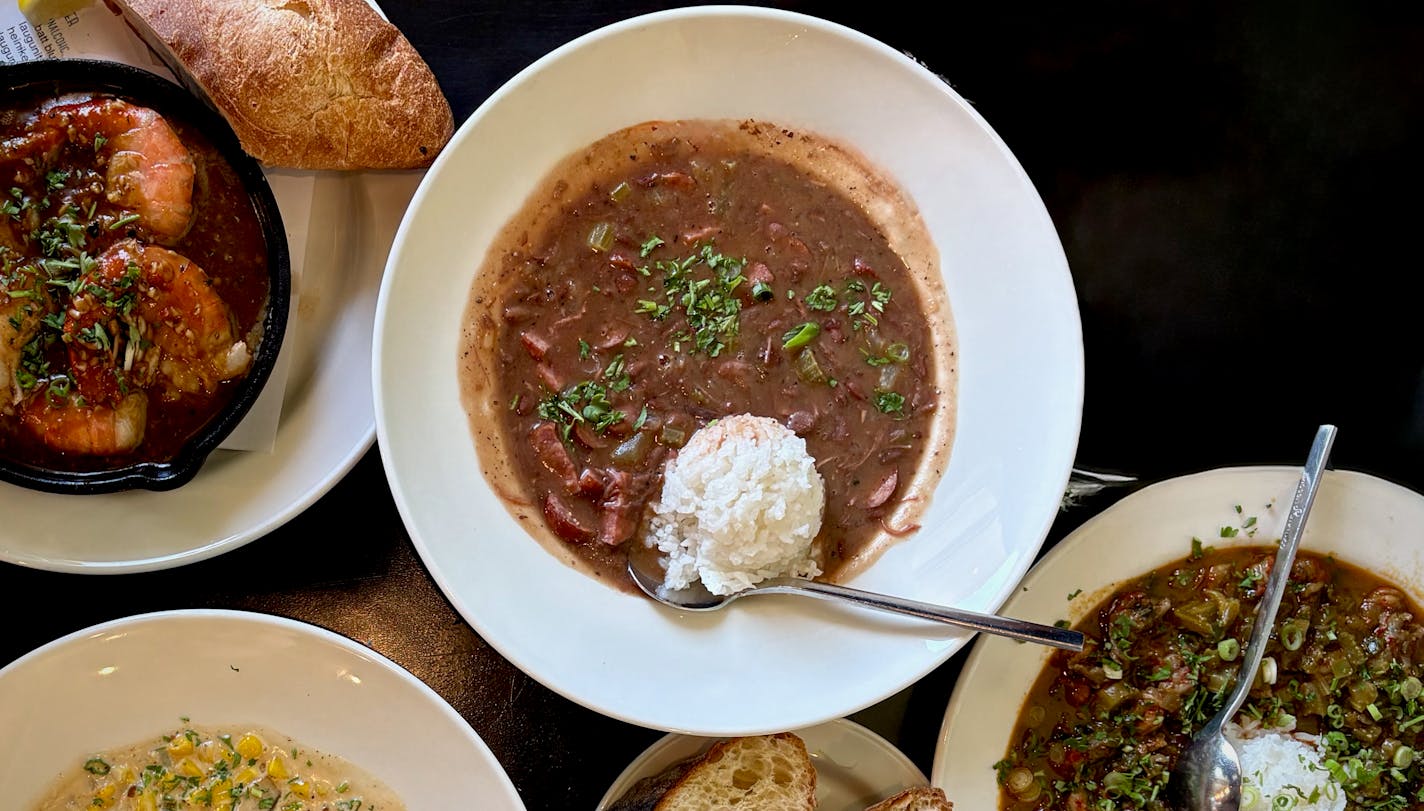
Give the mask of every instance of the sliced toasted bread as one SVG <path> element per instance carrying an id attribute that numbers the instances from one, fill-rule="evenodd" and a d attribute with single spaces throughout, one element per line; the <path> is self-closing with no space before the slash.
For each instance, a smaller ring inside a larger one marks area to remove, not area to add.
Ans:
<path id="1" fill-rule="evenodd" d="M 816 771 L 803 741 L 791 732 L 778 734 L 741 737 L 718 741 L 704 754 L 678 763 L 658 774 L 642 780 L 610 806 L 607 811 L 724 811 L 733 807 L 739 811 L 813 811 L 816 806 Z"/>
<path id="2" fill-rule="evenodd" d="M 942 790 L 936 787 L 917 787 L 904 790 L 869 807 L 865 811 L 952 811 L 953 807 Z"/>

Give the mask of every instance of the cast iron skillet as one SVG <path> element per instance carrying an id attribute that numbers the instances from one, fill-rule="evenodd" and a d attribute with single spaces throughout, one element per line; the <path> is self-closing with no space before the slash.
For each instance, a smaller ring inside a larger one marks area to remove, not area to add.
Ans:
<path id="1" fill-rule="evenodd" d="M 12 97 L 20 94 L 86 92 L 109 94 L 156 110 L 161 114 L 184 121 L 200 130 L 234 169 L 251 199 L 266 240 L 269 292 L 261 341 L 254 351 L 250 372 L 240 381 L 230 402 L 184 445 L 172 459 L 160 462 L 138 462 L 76 472 L 49 469 L 0 458 L 0 480 L 39 490 L 71 494 L 97 494 L 132 489 L 171 490 L 191 481 L 212 451 L 228 436 L 248 412 L 271 374 L 286 328 L 290 298 L 290 264 L 286 237 L 276 202 L 258 163 L 241 149 L 237 138 L 223 118 L 183 88 L 155 74 L 115 62 L 77 59 L 46 60 L 0 66 L 0 93 Z"/>

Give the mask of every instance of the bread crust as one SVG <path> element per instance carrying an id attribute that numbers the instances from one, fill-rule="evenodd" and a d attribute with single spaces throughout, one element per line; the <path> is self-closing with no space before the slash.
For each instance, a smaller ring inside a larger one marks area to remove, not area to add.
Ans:
<path id="1" fill-rule="evenodd" d="M 454 127 L 450 107 L 431 70 L 403 35 L 363 0 L 112 0 L 133 28 L 171 64 L 175 59 L 233 127 L 244 149 L 265 164 L 292 168 L 341 170 L 414 168 L 429 165 L 450 137 Z"/>
<path id="2" fill-rule="evenodd" d="M 900 792 L 868 807 L 865 811 L 953 811 L 953 805 L 939 787 L 914 787 Z"/>
<path id="3" fill-rule="evenodd" d="M 658 774 L 642 779 L 608 807 L 607 811 L 723 811 L 734 806 L 751 811 L 814 811 L 816 804 L 816 771 L 804 741 L 792 732 L 717 740 L 706 752 L 675 763 Z"/>

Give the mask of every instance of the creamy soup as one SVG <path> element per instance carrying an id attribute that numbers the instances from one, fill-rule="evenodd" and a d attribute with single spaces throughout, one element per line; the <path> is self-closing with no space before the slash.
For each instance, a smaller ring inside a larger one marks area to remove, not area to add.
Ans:
<path id="1" fill-rule="evenodd" d="M 34 811 L 65 811 L 83 809 L 113 809 L 117 811 L 163 811 L 167 809 L 225 809 L 229 811 L 403 811 L 404 806 L 394 793 L 374 777 L 337 756 L 320 752 L 272 730 L 252 727 L 202 727 L 185 725 L 174 732 L 113 750 L 77 757 L 73 768 L 64 774 Z"/>

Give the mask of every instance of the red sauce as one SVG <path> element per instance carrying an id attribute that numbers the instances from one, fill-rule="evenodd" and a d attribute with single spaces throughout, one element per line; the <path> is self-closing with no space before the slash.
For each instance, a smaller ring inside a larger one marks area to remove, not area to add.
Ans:
<path id="1" fill-rule="evenodd" d="M 16 208 L 0 227 L 0 310 L 13 303 L 38 276 L 17 270 L 45 257 L 73 262 L 96 258 L 118 240 L 133 238 L 143 244 L 160 243 L 192 261 L 205 272 L 210 288 L 230 310 L 233 334 L 255 352 L 269 296 L 268 251 L 260 221 L 238 174 L 202 132 L 178 116 L 163 115 L 193 160 L 192 225 L 179 239 L 164 239 L 150 231 L 123 206 L 112 201 L 105 182 L 110 160 L 104 139 L 72 133 L 58 151 L 38 160 L 21 147 L 48 107 L 106 97 L 71 95 L 62 99 L 34 98 L 9 102 L 0 112 L 0 134 L 5 148 L 0 157 L 0 187 L 18 190 L 5 196 Z M 13 379 L 0 380 L 0 456 L 44 468 L 65 471 L 96 470 L 137 461 L 168 461 L 230 402 L 241 379 L 241 375 L 194 392 L 148 391 L 146 422 L 141 443 L 132 451 L 110 456 L 60 451 L 48 445 L 22 424 L 14 391 L 29 397 L 37 387 L 28 377 L 17 390 Z M 33 376 L 38 371 L 62 375 L 70 364 L 61 331 L 48 325 L 27 341 L 28 361 L 16 374 Z M 79 227 L 68 249 L 51 250 L 40 233 L 57 234 L 59 222 Z M 51 294 L 50 313 L 63 313 L 74 292 L 54 283 L 44 285 Z M 121 333 L 110 340 L 126 340 Z"/>

